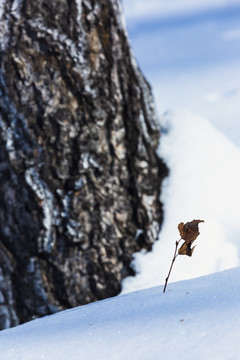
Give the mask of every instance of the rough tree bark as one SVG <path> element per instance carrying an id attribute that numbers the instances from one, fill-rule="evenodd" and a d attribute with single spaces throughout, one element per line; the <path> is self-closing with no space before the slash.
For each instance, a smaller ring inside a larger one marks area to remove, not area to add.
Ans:
<path id="1" fill-rule="evenodd" d="M 7 328 L 40 316 L 118 294 L 121 288 L 121 279 L 135 273 L 131 268 L 132 253 L 144 248 L 149 250 L 157 238 L 162 220 L 162 207 L 159 200 L 161 183 L 166 174 L 166 167 L 156 154 L 159 137 L 159 131 L 150 88 L 135 62 L 130 50 L 118 0 L 2 0 L 0 10 L 0 248 L 0 328 Z"/>

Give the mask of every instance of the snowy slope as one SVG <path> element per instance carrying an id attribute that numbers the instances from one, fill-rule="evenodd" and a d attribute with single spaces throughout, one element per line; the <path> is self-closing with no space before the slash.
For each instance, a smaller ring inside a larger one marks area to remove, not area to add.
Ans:
<path id="1" fill-rule="evenodd" d="M 178 281 L 217 272 L 240 265 L 240 112 L 240 88 L 239 84 L 240 70 L 240 0 L 195 0 L 148 0 L 123 0 L 130 40 L 135 56 L 152 87 L 160 117 L 160 124 L 169 130 L 161 136 L 159 153 L 164 159 L 170 170 L 170 176 L 166 179 L 161 199 L 164 205 L 164 223 L 159 236 L 159 241 L 155 243 L 152 252 L 136 254 L 133 264 L 138 276 L 126 279 L 123 284 L 123 292 L 133 291 L 162 284 L 174 250 L 174 242 L 179 238 L 177 226 L 180 221 L 186 222 L 197 218 L 204 219 L 205 223 L 200 228 L 201 235 L 197 243 L 194 259 L 180 258 L 170 280 Z"/>
<path id="2" fill-rule="evenodd" d="M 176 359 L 193 360 L 209 359 L 214 360 L 239 360 L 240 346 L 240 267 L 225 271 L 195 279 L 170 284 L 165 294 L 162 293 L 162 287 L 156 287 L 131 293 L 62 312 L 54 315 L 32 321 L 18 327 L 0 332 L 0 360 L 67 360 L 88 360 L 125 359 L 138 360 L 157 359 L 172 360 Z"/>
<path id="3" fill-rule="evenodd" d="M 124 292 L 132 291 L 163 284 L 164 278 L 173 255 L 175 244 L 179 237 L 177 226 L 181 221 L 186 222 L 194 219 L 202 219 L 206 222 L 200 225 L 200 235 L 196 242 L 197 247 L 194 252 L 193 258 L 183 257 L 179 258 L 171 277 L 172 282 L 210 274 L 240 265 L 239 255 L 240 251 L 240 193 L 239 189 L 240 177 L 240 149 L 205 119 L 188 111 L 179 110 L 162 116 L 162 123 L 168 131 L 162 136 L 159 150 L 170 169 L 170 176 L 165 180 L 162 197 L 164 205 L 164 223 L 157 242 L 153 245 L 153 251 L 148 253 L 143 252 L 135 254 L 133 265 L 137 272 L 137 276 L 126 278 L 123 283 Z"/>

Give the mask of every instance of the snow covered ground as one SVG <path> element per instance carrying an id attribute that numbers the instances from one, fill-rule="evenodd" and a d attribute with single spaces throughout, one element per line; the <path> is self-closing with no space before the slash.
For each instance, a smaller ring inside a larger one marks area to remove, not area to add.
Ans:
<path id="1" fill-rule="evenodd" d="M 175 281 L 196 277 L 240 265 L 240 82 L 240 0 L 211 0 L 207 1 L 197 0 L 193 2 L 189 0 L 130 0 L 123 0 L 131 44 L 141 68 L 152 85 L 163 131 L 159 152 L 164 158 L 170 169 L 170 176 L 165 182 L 162 197 L 165 210 L 165 219 L 159 241 L 155 244 L 151 253 L 136 254 L 133 264 L 138 273 L 136 277 L 126 279 L 123 283 L 123 293 L 157 285 L 163 283 L 174 252 L 175 241 L 179 238 L 177 227 L 179 222 L 186 222 L 195 219 L 202 219 L 206 222 L 200 225 L 201 234 L 197 242 L 197 247 L 192 258 L 180 257 L 170 280 Z"/>
<path id="2" fill-rule="evenodd" d="M 6 360 L 105 360 L 109 359 L 154 360 L 160 359 L 169 360 L 181 359 L 188 360 L 238 360 L 240 351 L 240 300 L 239 296 L 240 286 L 240 267 L 204 277 L 170 284 L 167 289 L 166 293 L 162 293 L 163 287 L 156 287 L 131 293 L 79 307 L 39 319 L 11 329 L 0 332 L 0 360 Z"/>
<path id="3" fill-rule="evenodd" d="M 226 136 L 211 125 L 208 121 L 185 110 L 170 112 L 162 116 L 162 123 L 168 130 L 162 137 L 159 153 L 166 159 L 171 172 L 169 177 L 165 180 L 162 199 L 164 203 L 165 218 L 159 241 L 155 243 L 152 252 L 147 253 L 143 252 L 135 254 L 134 266 L 138 274 L 134 277 L 129 277 L 123 281 L 124 292 L 131 291 L 157 285 L 163 283 L 173 255 L 175 243 L 179 238 L 177 226 L 181 221 L 186 222 L 195 219 L 202 219 L 206 222 L 200 225 L 200 235 L 196 242 L 197 246 L 191 259 L 185 256 L 179 258 L 171 277 L 174 281 L 191 278 L 233 267 L 239 265 L 240 235 L 240 193 L 239 189 L 240 179 L 240 149 L 229 140 Z"/>

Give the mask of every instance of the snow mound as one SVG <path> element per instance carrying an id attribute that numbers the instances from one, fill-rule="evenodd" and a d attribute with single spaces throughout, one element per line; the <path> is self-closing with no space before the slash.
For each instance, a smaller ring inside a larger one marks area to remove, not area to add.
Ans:
<path id="1" fill-rule="evenodd" d="M 157 287 L 139 291 L 72 309 L 39 319 L 34 320 L 21 326 L 0 332 L 0 357 L 4 360 L 40 360 L 44 359 L 53 360 L 83 360 L 130 359 L 134 360 L 171 359 L 198 360 L 205 359 L 218 360 L 239 359 L 240 343 L 240 311 L 239 288 L 240 268 L 233 269 L 199 278 L 170 284 L 166 293 L 162 293 L 163 287 Z"/>
<path id="2" fill-rule="evenodd" d="M 164 282 L 173 256 L 176 241 L 180 238 L 177 226 L 180 222 L 187 222 L 196 219 L 203 219 L 205 224 L 200 224 L 200 235 L 195 243 L 197 246 L 192 257 L 182 256 L 177 259 L 169 281 L 177 281 L 200 276 L 234 267 L 239 266 L 240 242 L 240 224 L 239 220 L 240 208 L 240 194 L 239 190 L 240 178 L 240 149 L 236 146 L 223 134 L 204 118 L 185 110 L 178 110 L 164 115 L 161 121 L 166 130 L 161 139 L 159 153 L 165 160 L 170 170 L 170 174 L 164 184 L 162 200 L 164 204 L 164 223 L 158 240 L 153 247 L 153 251 L 149 253 L 142 252 L 135 255 L 134 266 L 137 272 L 137 276 L 127 278 L 123 283 L 124 292 L 155 286 Z"/>

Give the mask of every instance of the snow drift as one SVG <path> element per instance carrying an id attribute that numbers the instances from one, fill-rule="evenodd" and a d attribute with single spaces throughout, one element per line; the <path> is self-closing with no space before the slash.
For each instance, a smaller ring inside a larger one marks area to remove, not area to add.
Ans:
<path id="1" fill-rule="evenodd" d="M 161 286 L 134 292 L 69 310 L 24 324 L 15 328 L 5 330 L 0 333 L 0 359 L 5 360 L 64 360 L 68 359 L 77 360 L 135 359 L 139 360 L 156 359 L 171 359 L 198 360 L 205 359 L 218 360 L 239 359 L 240 343 L 240 308 L 239 289 L 240 268 L 233 269 L 199 278 L 170 284 L 167 292 L 163 295 Z"/>

